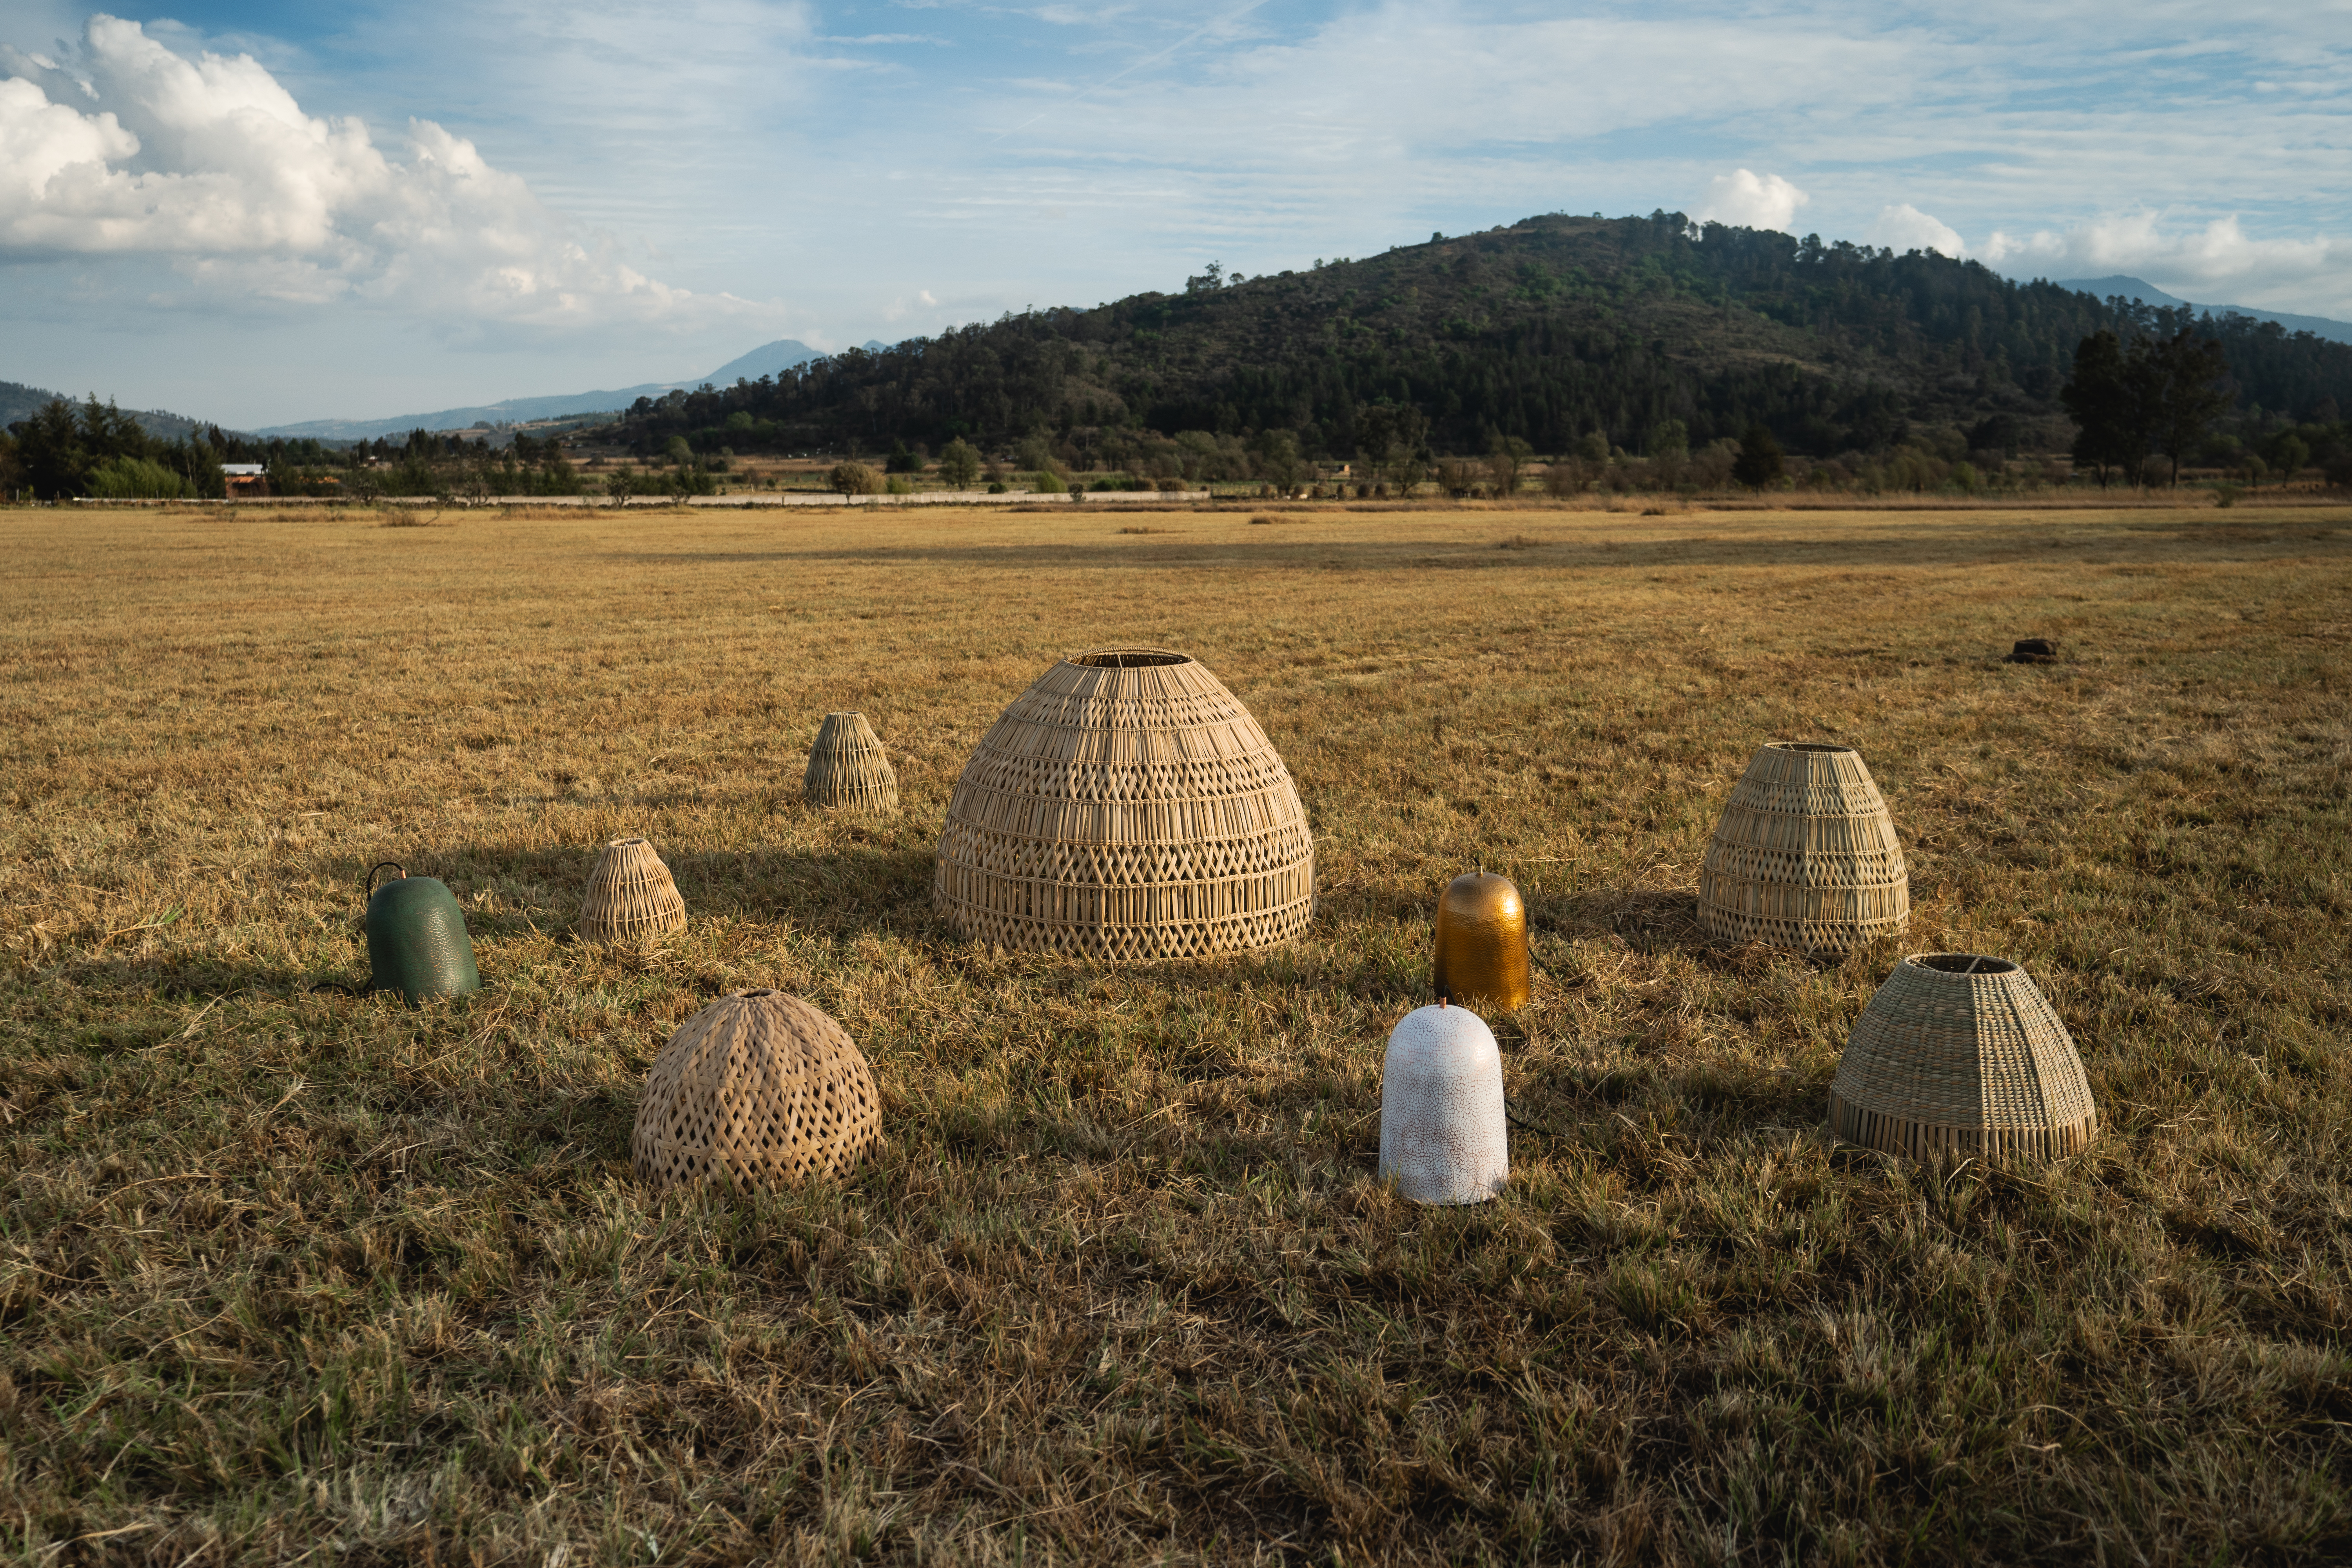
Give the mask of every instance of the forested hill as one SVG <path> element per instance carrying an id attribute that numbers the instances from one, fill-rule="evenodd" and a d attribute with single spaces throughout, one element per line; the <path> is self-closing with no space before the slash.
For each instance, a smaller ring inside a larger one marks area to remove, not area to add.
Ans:
<path id="1" fill-rule="evenodd" d="M 58 395 L 46 390 L 13 382 L 0 381 L 0 431 L 5 431 L 11 424 L 28 417 L 44 405 L 57 399 Z M 167 440 L 184 440 L 193 437 L 202 426 L 202 422 L 165 411 L 133 411 L 128 416 L 150 435 Z"/>
<path id="2" fill-rule="evenodd" d="M 1146 293 L 1089 310 L 1034 310 L 873 352 L 853 351 L 760 381 L 642 401 L 625 417 L 628 437 L 647 449 L 684 434 L 697 448 L 872 449 L 967 437 L 993 450 L 1040 434 L 1077 453 L 1110 456 L 1137 433 L 1295 431 L 1308 455 L 1376 454 L 1401 432 L 1442 451 L 1484 452 L 1498 436 L 1561 452 L 1596 431 L 1635 452 L 1668 420 L 1695 446 L 1763 421 L 1792 450 L 1823 455 L 1885 447 L 1925 427 L 1974 432 L 1973 445 L 2062 448 L 2070 434 L 2056 400 L 2078 342 L 2099 327 L 2168 333 L 2188 324 L 2225 342 L 2242 412 L 2335 419 L 2322 400 L 2352 409 L 2352 348 L 2236 317 L 2216 321 L 2000 277 L 1978 264 L 1710 224 L 1697 231 L 1679 214 L 1609 220 L 1557 216 L 1276 276 L 1191 279 L 1183 294 Z"/>

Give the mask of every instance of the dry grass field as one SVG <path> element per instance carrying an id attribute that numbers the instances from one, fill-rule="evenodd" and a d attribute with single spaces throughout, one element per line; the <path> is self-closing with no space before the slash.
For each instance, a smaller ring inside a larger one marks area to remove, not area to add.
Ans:
<path id="1" fill-rule="evenodd" d="M 474 513 L 429 528 L 373 513 L 0 511 L 0 1549 L 25 1563 L 2324 1563 L 2352 1557 L 2352 508 L 2224 510 L 1364 513 Z M 1191 650 L 1253 708 L 1289 762 L 1318 831 L 1320 913 L 1295 947 L 1214 963 L 1112 968 L 973 948 L 929 911 L 930 852 L 960 763 L 998 710 L 1060 652 L 1115 641 Z M 1826 1092 L 1846 1030 L 1901 950 L 1987 950 L 2023 961 L 2076 1035 L 2107 1125 L 2088 1153 L 2045 1172 L 1910 1168 L 1823 1139 Z M 884 1087 L 887 1148 L 849 1180 L 777 1196 L 647 1195 L 625 1163 L 639 1082 L 668 1033 L 719 992 L 757 983 L 800 992 L 844 1021 Z M 1823 736 L 1859 745 L 1890 801 L 1914 868 L 1911 936 L 1836 965 L 1708 943 L 1693 920 L 1697 862 L 1726 791 L 1759 742 Z M 1536 925 L 1537 1001 L 1498 1026 L 1517 1116 L 1509 1194 L 1475 1210 L 1419 1210 L 1373 1180 L 1384 1035 L 1423 996 L 1436 891 L 1477 861 L 1518 879 Z M 383 858 L 446 880 L 465 902 L 487 990 L 420 1010 L 313 987 L 364 978 L 361 879 Z M 570 928 L 596 846 L 645 832 L 674 867 L 694 923 L 647 955 L 581 946 Z M 885 822 L 827 819 L 798 799 L 804 752 L 824 710 L 862 708 L 893 749 L 906 809 Z M 2063 641 L 2058 666 L 1998 662 L 2028 635 Z"/>

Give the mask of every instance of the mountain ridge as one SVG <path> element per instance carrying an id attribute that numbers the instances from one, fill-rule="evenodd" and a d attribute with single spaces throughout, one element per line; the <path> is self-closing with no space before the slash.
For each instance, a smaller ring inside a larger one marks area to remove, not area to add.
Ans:
<path id="1" fill-rule="evenodd" d="M 1303 270 L 1231 279 L 1212 268 L 1178 293 L 1148 291 L 1089 309 L 1049 308 L 801 365 L 767 385 L 690 391 L 629 411 L 623 435 L 643 451 L 682 435 L 697 448 L 872 450 L 965 437 L 999 452 L 1045 446 L 1064 464 L 1155 467 L 1228 440 L 1262 443 L 1286 429 L 1305 455 L 1371 459 L 1394 446 L 1465 453 L 1516 440 L 1540 453 L 1741 438 L 1759 423 L 1791 451 L 1825 457 L 1924 440 L 1969 450 L 2063 450 L 2074 430 L 2058 398 L 2081 341 L 2103 328 L 2130 335 L 2197 330 L 2222 339 L 2242 406 L 2290 413 L 2352 405 L 2352 347 L 2250 321 L 2094 297 L 2043 279 L 2019 283 L 1973 262 L 1708 223 L 1665 212 L 1612 219 L 1553 214 Z"/>
<path id="2" fill-rule="evenodd" d="M 0 431 L 5 431 L 10 424 L 29 417 L 35 411 L 63 395 L 22 384 L 0 381 Z M 126 412 L 150 434 L 164 439 L 184 439 L 208 426 L 208 423 L 164 410 L 134 410 Z"/>
<path id="3" fill-rule="evenodd" d="M 2097 278 L 2054 280 L 2059 287 L 2084 292 L 2102 300 L 2119 296 L 2156 306 L 2184 309 L 2218 316 L 2235 314 L 2276 322 L 2291 331 L 2305 331 L 2333 341 L 2352 343 L 2352 322 L 2320 316 L 2285 312 L 2247 306 L 2195 302 L 2161 290 L 2139 278 L 2121 273 Z"/>

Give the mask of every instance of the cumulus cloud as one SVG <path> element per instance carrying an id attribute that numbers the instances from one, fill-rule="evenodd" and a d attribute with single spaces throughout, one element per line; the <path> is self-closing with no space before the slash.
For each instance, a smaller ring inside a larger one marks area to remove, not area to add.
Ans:
<path id="1" fill-rule="evenodd" d="M 1997 230 L 1985 244 L 1984 259 L 2006 272 L 2063 279 L 2127 272 L 2200 302 L 2263 305 L 2284 300 L 2277 308 L 2308 308 L 2315 299 L 2321 310 L 2352 313 L 2352 244 L 2339 238 L 2284 239 L 2249 237 L 2234 215 L 2187 228 L 2169 229 L 2156 213 L 2143 212 L 2105 217 L 2062 230 L 2039 230 L 2018 237 Z"/>
<path id="2" fill-rule="evenodd" d="M 1699 222 L 1717 222 L 1731 226 L 1785 231 L 1790 227 L 1797 209 L 1810 202 L 1808 194 L 1778 174 L 1759 175 L 1742 167 L 1728 174 L 1713 178 L 1691 216 Z"/>
<path id="3" fill-rule="evenodd" d="M 388 155 L 356 118 L 314 118 L 252 57 L 175 53 L 135 23 L 102 15 L 89 19 L 75 53 L 64 60 L 0 49 L 9 78 L 0 81 L 0 257 L 161 255 L 210 292 L 308 302 L 354 300 L 438 315 L 558 330 L 616 321 L 704 322 L 716 316 L 762 314 L 751 301 L 673 289 L 624 264 L 609 244 L 579 235 L 519 177 L 493 167 L 472 142 L 429 121 L 410 120 L 404 147 Z"/>
<path id="4" fill-rule="evenodd" d="M 1915 249 L 1937 251 L 1957 259 L 1966 252 L 1960 235 L 1943 222 L 1907 203 L 1885 206 L 1864 237 L 1872 244 L 1903 253 Z"/>

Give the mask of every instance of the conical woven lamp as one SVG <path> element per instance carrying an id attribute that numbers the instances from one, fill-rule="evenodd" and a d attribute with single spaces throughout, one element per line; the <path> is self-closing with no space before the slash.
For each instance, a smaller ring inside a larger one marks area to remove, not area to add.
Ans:
<path id="1" fill-rule="evenodd" d="M 1846 746 L 1810 742 L 1771 742 L 1759 750 L 1731 793 L 1703 861 L 1697 899 L 1702 925 L 1710 935 L 1731 942 L 1758 941 L 1800 950 L 1846 951 L 1906 927 L 1908 914 L 1907 872 L 1888 809 L 1859 753 Z"/>
<path id="2" fill-rule="evenodd" d="M 1875 994 L 1853 1032 L 1831 1089 L 1830 1126 L 1837 1137 L 1885 1152 L 1923 1160 L 1942 1152 L 2003 1158 L 2050 1159 L 2079 1151 L 2096 1131 L 2097 1116 L 2078 1053 L 2065 1027 L 2021 967 L 2005 959 L 1966 953 L 1930 953 L 1906 957 Z"/>
<path id="3" fill-rule="evenodd" d="M 803 784 L 804 797 L 811 805 L 826 808 L 888 812 L 898 809 L 898 784 L 879 737 L 860 711 L 835 711 L 825 716 L 809 757 Z"/>
<path id="4" fill-rule="evenodd" d="M 577 928 L 583 940 L 603 942 L 640 942 L 685 928 L 688 912 L 668 868 L 646 839 L 633 837 L 610 841 L 592 869 Z"/>
<path id="5" fill-rule="evenodd" d="M 634 1129 L 631 1155 L 637 1173 L 656 1187 L 708 1180 L 727 1181 L 740 1187 L 777 1186 L 825 1172 L 845 1172 L 880 1141 L 880 1106 L 872 1074 L 862 1053 L 837 1023 L 806 1001 L 769 988 L 724 995 L 681 1026 L 652 1065 Z"/>
<path id="6" fill-rule="evenodd" d="M 981 742 L 956 784 L 937 855 L 936 901 L 964 935 L 1002 945 L 1119 959 L 1161 959 L 1255 948 L 1292 939 L 1306 928 L 1313 910 L 1313 845 L 1305 812 L 1282 760 L 1248 710 L 1204 668 L 1181 652 L 1108 648 L 1074 655 L 1055 664 L 1006 710 Z"/>

